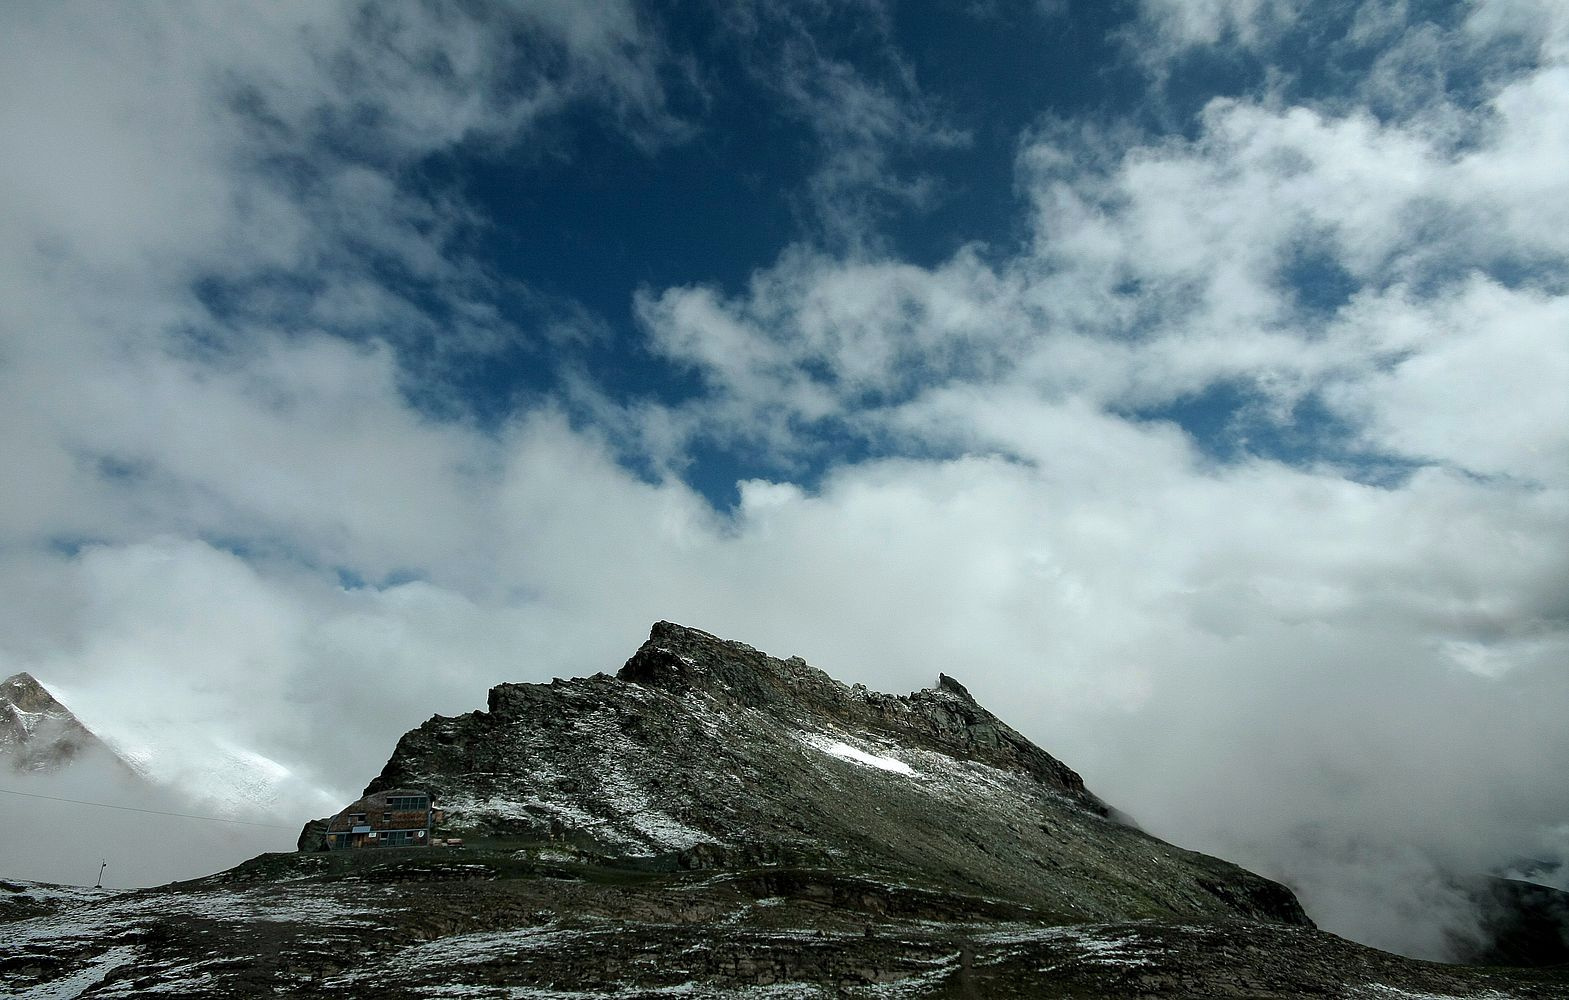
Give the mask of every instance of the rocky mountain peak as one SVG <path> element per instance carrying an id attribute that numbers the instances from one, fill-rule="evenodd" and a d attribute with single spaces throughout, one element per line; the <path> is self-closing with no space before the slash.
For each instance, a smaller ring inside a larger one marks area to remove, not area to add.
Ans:
<path id="1" fill-rule="evenodd" d="M 652 627 L 650 637 L 616 674 L 617 680 L 678 693 L 697 691 L 741 707 L 823 714 L 837 721 L 894 737 L 911 728 L 960 752 L 1006 766 L 1022 768 L 1104 814 L 1105 806 L 1086 791 L 1079 774 L 1035 746 L 980 705 L 959 680 L 940 672 L 936 686 L 901 696 L 872 692 L 863 685 L 846 686 L 798 656 L 778 659 L 741 642 L 723 639 L 701 630 L 661 620 Z"/>
<path id="2" fill-rule="evenodd" d="M 977 704 L 966 688 L 957 680 L 944 673 L 939 673 L 938 690 L 945 691 L 958 697 L 972 704 Z"/>
<path id="3" fill-rule="evenodd" d="M 749 707 L 759 708 L 790 702 L 803 704 L 840 701 L 846 689 L 798 656 L 780 660 L 741 642 L 722 639 L 709 633 L 662 620 L 652 627 L 649 638 L 615 675 L 618 680 L 679 693 L 696 690 Z"/>
<path id="4" fill-rule="evenodd" d="M 100 753 L 117 760 L 112 751 L 29 673 L 21 672 L 0 681 L 0 761 L 8 762 L 12 770 L 33 772 L 55 770 L 67 766 L 87 754 Z"/>
<path id="5" fill-rule="evenodd" d="M 799 657 L 776 658 L 751 646 L 674 623 L 660 622 L 616 674 L 494 687 L 486 711 L 450 718 L 437 716 L 405 735 L 366 795 L 395 788 L 427 791 L 445 811 L 443 836 L 490 844 L 539 844 L 647 867 L 736 869 L 768 865 L 807 866 L 997 898 L 1077 918 L 1136 918 L 1148 916 L 1240 916 L 1307 924 L 1290 890 L 1231 865 L 1165 844 L 1126 824 L 1085 787 L 1079 775 L 981 706 L 961 683 L 942 672 L 933 687 L 898 696 L 842 683 Z M 322 846 L 320 822 L 301 835 L 302 849 Z"/>
<path id="6" fill-rule="evenodd" d="M 33 712 L 44 712 L 52 710 L 64 712 L 64 708 L 30 673 L 20 672 L 0 681 L 0 704 L 12 707 L 20 711 Z"/>

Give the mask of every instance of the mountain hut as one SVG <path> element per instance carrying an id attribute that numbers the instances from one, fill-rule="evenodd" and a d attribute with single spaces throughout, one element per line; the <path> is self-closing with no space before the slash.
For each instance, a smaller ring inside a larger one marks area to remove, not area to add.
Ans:
<path id="1" fill-rule="evenodd" d="M 435 808 L 431 795 L 420 789 L 398 788 L 368 795 L 346 807 L 329 821 L 326 839 L 328 850 L 349 849 L 430 846 L 432 828 L 444 820 L 442 811 Z"/>

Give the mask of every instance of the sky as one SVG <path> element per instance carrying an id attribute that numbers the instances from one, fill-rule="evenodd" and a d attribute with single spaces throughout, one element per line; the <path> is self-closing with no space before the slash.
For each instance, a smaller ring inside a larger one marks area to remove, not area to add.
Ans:
<path id="1" fill-rule="evenodd" d="M 1411 954 L 1438 955 L 1471 921 L 1447 878 L 1569 853 L 1569 10 L 1556 0 L 1122 0 L 875 0 L 445 3 L 150 3 L 6 3 L 0 22 L 0 676 L 25 669 L 194 807 L 229 808 L 234 774 L 265 772 L 282 827 L 335 810 L 377 773 L 399 735 L 430 716 L 482 708 L 489 685 L 615 670 L 661 618 L 696 626 L 888 691 L 910 691 L 947 672 L 1153 833 L 1288 881 L 1327 930 Z"/>

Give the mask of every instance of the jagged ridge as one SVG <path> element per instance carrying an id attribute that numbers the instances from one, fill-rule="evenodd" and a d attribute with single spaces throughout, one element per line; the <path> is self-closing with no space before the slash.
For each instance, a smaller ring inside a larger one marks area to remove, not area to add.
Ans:
<path id="1" fill-rule="evenodd" d="M 617 679 L 681 692 L 697 690 L 748 708 L 814 709 L 844 725 L 895 738 L 913 731 L 951 750 L 1001 767 L 1019 767 L 1105 816 L 1108 808 L 1086 790 L 1080 775 L 1036 746 L 977 703 L 960 681 L 940 673 L 936 687 L 901 696 L 871 692 L 862 685 L 846 686 L 797 656 L 779 660 L 742 643 L 720 639 L 706 632 L 662 621 L 653 625 L 650 638 L 618 672 Z"/>
<path id="2" fill-rule="evenodd" d="M 1183 916 L 1240 916 L 1309 924 L 1290 890 L 1228 863 L 1174 847 L 1118 821 L 1076 774 L 976 703 L 960 683 L 944 675 L 933 688 L 898 697 L 844 685 L 797 657 L 783 660 L 698 630 L 662 621 L 617 674 L 538 684 L 502 684 L 491 690 L 487 710 L 453 718 L 435 717 L 406 735 L 367 793 L 397 786 L 426 787 L 446 808 L 451 833 L 503 842 L 552 842 L 592 855 L 676 867 L 814 866 L 1023 904 L 1065 921 Z M 315 844 L 309 828 L 301 846 Z"/>

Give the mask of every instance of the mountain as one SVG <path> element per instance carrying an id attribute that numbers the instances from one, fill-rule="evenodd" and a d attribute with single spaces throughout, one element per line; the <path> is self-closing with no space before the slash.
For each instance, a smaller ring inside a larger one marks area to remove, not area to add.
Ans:
<path id="1" fill-rule="evenodd" d="M 780 863 L 836 868 L 1029 905 L 1066 920 L 1241 916 L 1308 924 L 1290 891 L 1227 863 L 1175 848 L 1128 826 L 1084 787 L 1081 777 L 980 706 L 960 683 L 943 675 L 935 687 L 899 698 L 844 685 L 795 657 L 783 660 L 697 630 L 662 622 L 618 674 L 547 684 L 503 684 L 490 691 L 488 712 L 432 720 L 404 736 L 367 794 L 399 786 L 427 789 L 445 808 L 449 830 L 469 840 L 555 842 L 597 857 L 665 859 L 686 869 Z"/>
<path id="2" fill-rule="evenodd" d="M 96 757 L 106 760 L 119 760 L 113 750 L 86 727 L 30 674 L 22 671 L 0 682 L 0 759 L 6 762 L 12 771 L 36 773 L 56 772 L 84 759 Z"/>
<path id="3" fill-rule="evenodd" d="M 1564 969 L 1514 970 L 1439 966 L 1388 955 L 1315 930 L 1288 888 L 1220 860 L 1183 850 L 1143 833 L 1085 788 L 1080 777 L 981 706 L 951 677 L 904 697 L 844 686 L 798 658 L 780 659 L 697 630 L 661 622 L 617 675 L 494 687 L 486 711 L 430 720 L 405 735 L 366 792 L 390 810 L 430 795 L 444 812 L 436 837 L 462 836 L 465 846 L 322 851 L 325 820 L 306 825 L 298 853 L 262 856 L 219 875 L 151 890 L 94 896 L 27 883 L 0 883 L 0 968 L 25 996 L 125 996 L 154 991 L 196 996 L 574 997 L 1128 997 L 1545 998 L 1569 995 Z"/>
<path id="4" fill-rule="evenodd" d="M 1492 965 L 1549 965 L 1569 963 L 1569 893 L 1552 887 L 1516 879 L 1490 877 L 1473 880 L 1467 888 L 1476 902 L 1480 920 L 1478 941 L 1458 941 L 1456 951 L 1469 962 Z"/>

